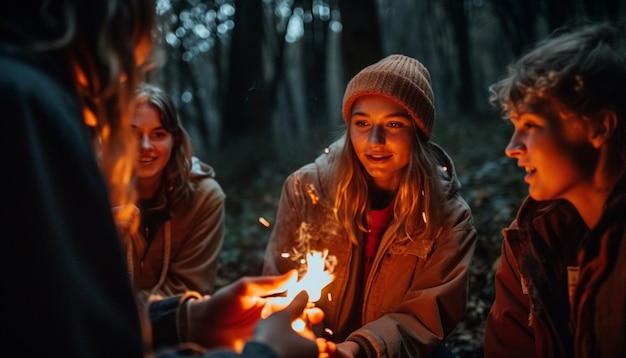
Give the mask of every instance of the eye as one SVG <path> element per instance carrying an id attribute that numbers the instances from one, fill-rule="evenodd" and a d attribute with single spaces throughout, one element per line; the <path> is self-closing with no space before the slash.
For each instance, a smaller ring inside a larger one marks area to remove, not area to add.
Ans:
<path id="1" fill-rule="evenodd" d="M 150 134 L 151 138 L 157 140 L 161 140 L 167 137 L 169 134 L 167 131 L 163 130 L 159 130 L 152 132 L 151 135 Z"/>
<path id="2" fill-rule="evenodd" d="M 393 128 L 401 128 L 407 125 L 404 124 L 406 123 L 401 122 L 397 122 L 393 121 L 395 122 L 391 122 L 387 125 Z"/>
<path id="3" fill-rule="evenodd" d="M 368 125 L 368 122 L 366 120 L 360 119 L 353 119 L 352 122 L 353 125 L 360 127 L 364 127 Z"/>

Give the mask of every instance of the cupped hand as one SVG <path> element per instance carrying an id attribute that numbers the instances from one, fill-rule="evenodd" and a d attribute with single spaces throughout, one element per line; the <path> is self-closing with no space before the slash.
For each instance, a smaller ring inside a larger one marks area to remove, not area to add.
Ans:
<path id="1" fill-rule="evenodd" d="M 308 295 L 305 291 L 301 291 L 285 309 L 276 312 L 258 322 L 252 340 L 267 345 L 281 358 L 315 358 L 319 356 L 319 349 L 315 337 L 306 324 L 299 328 L 300 332 L 296 332 L 292 327 L 293 323 L 298 320 L 309 323 L 310 320 L 316 321 L 320 321 L 323 317 L 321 310 L 307 311 Z"/>

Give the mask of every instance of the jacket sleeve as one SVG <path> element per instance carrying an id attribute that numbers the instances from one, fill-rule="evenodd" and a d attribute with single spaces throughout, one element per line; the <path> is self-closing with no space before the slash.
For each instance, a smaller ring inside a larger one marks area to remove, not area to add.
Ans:
<path id="1" fill-rule="evenodd" d="M 531 357 L 535 355 L 535 343 L 532 330 L 529 324 L 530 306 L 528 295 L 523 292 L 522 283 L 518 264 L 513 254 L 509 241 L 505 238 L 502 245 L 501 253 L 495 277 L 495 300 L 488 315 L 485 329 L 484 346 L 485 357 Z"/>
<path id="2" fill-rule="evenodd" d="M 468 294 L 469 270 L 476 244 L 476 234 L 470 209 L 463 200 L 459 199 L 458 206 L 448 219 L 450 224 L 437 240 L 430 256 L 425 260 L 419 259 L 413 273 L 409 288 L 405 293 L 399 293 L 402 297 L 398 305 L 389 313 L 365 325 L 351 334 L 347 339 L 358 343 L 367 357 L 387 356 L 400 357 L 427 357 L 435 347 L 442 342 L 461 320 L 465 312 Z"/>
<path id="3" fill-rule="evenodd" d="M 213 292 L 219 256 L 224 239 L 225 219 L 225 196 L 219 184 L 213 179 L 206 179 L 201 182 L 195 194 L 196 198 L 193 207 L 190 212 L 191 220 L 186 219 L 193 227 L 186 230 L 188 234 L 176 252 L 172 252 L 167 276 L 163 284 L 152 292 L 164 296 L 176 295 L 186 291 L 197 291 L 203 294 L 209 294 Z M 172 225 L 175 225 L 176 218 L 172 218 Z"/>
<path id="4" fill-rule="evenodd" d="M 242 352 L 238 354 L 232 351 L 223 349 L 209 349 L 193 344 L 186 344 L 180 341 L 179 333 L 180 317 L 180 308 L 188 298 L 200 298 L 198 293 L 190 291 L 183 295 L 157 299 L 151 302 L 146 302 L 149 317 L 152 330 L 152 346 L 155 350 L 154 357 L 161 358 L 194 357 L 215 358 L 247 357 L 253 358 L 277 358 L 277 356 L 269 346 L 256 342 L 250 341 L 245 344 Z"/>

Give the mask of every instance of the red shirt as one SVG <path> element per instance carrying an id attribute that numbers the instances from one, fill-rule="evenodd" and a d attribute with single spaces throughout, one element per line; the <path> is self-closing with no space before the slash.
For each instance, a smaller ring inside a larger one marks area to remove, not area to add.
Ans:
<path id="1" fill-rule="evenodd" d="M 380 210 L 370 210 L 370 228 L 365 237 L 365 249 L 364 253 L 365 257 L 364 264 L 364 278 L 367 280 L 378 246 L 384 233 L 388 226 L 392 216 L 393 210 L 393 202 L 385 208 Z"/>

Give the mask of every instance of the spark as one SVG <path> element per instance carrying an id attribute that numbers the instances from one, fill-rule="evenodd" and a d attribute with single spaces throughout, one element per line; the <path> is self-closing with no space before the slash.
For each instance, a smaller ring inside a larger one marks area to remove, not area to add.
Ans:
<path id="1" fill-rule="evenodd" d="M 261 224 L 266 227 L 269 227 L 270 225 L 269 221 L 268 221 L 263 217 L 259 217 L 259 219 L 258 219 Z"/>

